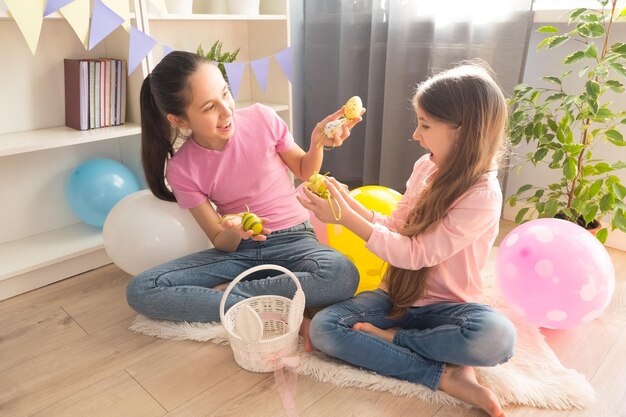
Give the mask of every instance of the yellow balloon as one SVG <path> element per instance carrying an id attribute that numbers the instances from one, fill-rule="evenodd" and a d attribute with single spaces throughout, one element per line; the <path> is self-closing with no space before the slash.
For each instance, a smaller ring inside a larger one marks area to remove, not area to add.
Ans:
<path id="1" fill-rule="evenodd" d="M 365 241 L 343 226 L 332 224 L 328 224 L 328 244 L 349 258 L 356 266 L 360 275 L 360 282 L 356 293 L 376 289 L 380 282 L 386 269 L 386 263 L 371 252 L 365 246 Z M 382 186 L 362 186 L 349 192 L 353 197 L 367 208 L 388 216 L 396 207 L 402 196 L 398 191 Z"/>

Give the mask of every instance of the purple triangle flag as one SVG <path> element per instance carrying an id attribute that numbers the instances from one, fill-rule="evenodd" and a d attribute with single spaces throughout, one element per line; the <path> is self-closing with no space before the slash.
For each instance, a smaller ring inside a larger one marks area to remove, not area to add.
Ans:
<path id="1" fill-rule="evenodd" d="M 75 0 L 47 0 L 46 7 L 44 12 L 44 16 L 47 16 L 57 11 L 63 7 Z"/>
<path id="2" fill-rule="evenodd" d="M 243 73 L 245 66 L 245 61 L 240 63 L 224 63 L 224 65 L 230 86 L 231 92 L 235 101 L 238 94 Z"/>
<path id="3" fill-rule="evenodd" d="M 250 63 L 255 76 L 260 85 L 263 92 L 266 91 L 268 75 L 269 57 L 265 57 L 251 62 Z"/>
<path id="4" fill-rule="evenodd" d="M 91 20 L 91 24 L 89 40 L 89 50 L 90 50 L 123 23 L 125 20 L 105 5 L 103 4 L 101 0 L 94 0 L 93 9 L 93 14 Z"/>
<path id="5" fill-rule="evenodd" d="M 292 60 L 291 47 L 284 49 L 275 55 L 274 56 L 278 63 L 290 82 L 291 82 L 292 78 Z"/>
<path id="6" fill-rule="evenodd" d="M 163 45 L 163 57 L 164 57 L 175 50 L 171 47 L 167 45 Z"/>
<path id="7" fill-rule="evenodd" d="M 129 41 L 128 73 L 130 75 L 140 64 L 142 60 L 151 50 L 157 43 L 157 41 L 131 25 Z"/>

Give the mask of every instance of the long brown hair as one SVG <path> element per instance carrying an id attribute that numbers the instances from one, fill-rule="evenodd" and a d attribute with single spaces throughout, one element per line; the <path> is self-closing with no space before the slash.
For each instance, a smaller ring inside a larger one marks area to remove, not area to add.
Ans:
<path id="1" fill-rule="evenodd" d="M 412 101 L 414 106 L 418 106 L 432 118 L 460 129 L 457 144 L 446 160 L 429 179 L 429 183 L 408 215 L 404 226 L 399 232 L 406 236 L 415 236 L 432 230 L 444 217 L 454 202 L 475 183 L 484 174 L 491 169 L 493 163 L 503 148 L 507 115 L 507 108 L 505 98 L 495 79 L 489 66 L 483 61 L 473 60 L 438 74 L 418 85 Z M 393 305 L 389 318 L 400 318 L 415 301 L 422 296 L 428 276 L 429 267 L 424 267 L 419 270 L 407 270 L 390 265 L 384 276 Z"/>
<path id="2" fill-rule="evenodd" d="M 197 70 L 199 66 L 204 64 L 213 65 L 210 61 L 203 57 L 194 53 L 179 51 L 174 51 L 165 56 L 143 82 L 140 93 L 141 132 L 141 146 L 142 164 L 147 183 L 153 194 L 160 199 L 168 201 L 176 201 L 175 196 L 165 183 L 165 167 L 167 159 L 174 154 L 173 143 L 179 135 L 178 130 L 167 119 L 167 114 L 183 117 L 191 99 L 189 79 Z"/>

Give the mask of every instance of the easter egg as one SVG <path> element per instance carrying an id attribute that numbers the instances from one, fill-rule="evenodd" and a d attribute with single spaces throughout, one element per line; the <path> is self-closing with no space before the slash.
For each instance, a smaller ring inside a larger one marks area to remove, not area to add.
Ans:
<path id="1" fill-rule="evenodd" d="M 347 119 L 351 120 L 355 118 L 360 116 L 363 108 L 362 99 L 358 96 L 352 96 L 346 103 L 344 107 L 344 114 Z"/>
<path id="2" fill-rule="evenodd" d="M 321 174 L 315 173 L 308 179 L 306 184 L 307 188 L 317 195 L 323 198 L 329 198 L 329 193 L 326 186 L 324 182 L 326 176 Z"/>
<path id="3" fill-rule="evenodd" d="M 332 137 L 336 134 L 341 132 L 341 126 L 345 123 L 345 119 L 338 119 L 329 122 L 325 125 L 324 129 L 323 134 L 328 137 Z"/>
<path id="4" fill-rule="evenodd" d="M 252 230 L 254 235 L 260 234 L 263 229 L 263 225 L 259 217 L 252 213 L 245 213 L 242 217 L 242 226 L 245 231 Z"/>

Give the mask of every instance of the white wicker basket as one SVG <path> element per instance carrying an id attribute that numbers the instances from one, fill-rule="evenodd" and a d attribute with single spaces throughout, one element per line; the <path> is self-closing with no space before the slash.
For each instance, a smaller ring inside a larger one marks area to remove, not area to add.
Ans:
<path id="1" fill-rule="evenodd" d="M 294 355 L 297 350 L 299 329 L 302 322 L 305 303 L 305 297 L 298 279 L 290 270 L 277 265 L 267 264 L 251 268 L 238 275 L 228 286 L 225 290 L 220 303 L 220 315 L 222 324 L 227 333 L 235 360 L 242 368 L 254 372 L 271 372 L 283 367 L 280 361 L 282 357 Z M 287 275 L 295 282 L 297 289 L 293 299 L 274 295 L 265 295 L 252 297 L 238 302 L 225 313 L 224 309 L 227 298 L 233 287 L 243 278 L 255 272 L 268 269 L 279 270 Z"/>

